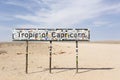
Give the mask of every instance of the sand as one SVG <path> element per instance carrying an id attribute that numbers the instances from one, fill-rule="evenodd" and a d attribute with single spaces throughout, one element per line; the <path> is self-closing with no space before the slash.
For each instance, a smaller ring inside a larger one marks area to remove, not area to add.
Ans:
<path id="1" fill-rule="evenodd" d="M 21 42 L 11 42 L 7 43 L 0 43 L 0 80 L 119 80 L 120 78 L 120 45 L 118 42 L 117 44 L 111 43 L 79 43 L 79 68 L 78 73 L 76 73 L 76 63 L 75 46 L 75 42 L 53 42 L 52 64 L 52 72 L 50 75 L 49 70 L 49 42 L 31 42 L 29 45 L 29 65 L 28 74 L 25 73 L 25 50 L 26 44 Z"/>

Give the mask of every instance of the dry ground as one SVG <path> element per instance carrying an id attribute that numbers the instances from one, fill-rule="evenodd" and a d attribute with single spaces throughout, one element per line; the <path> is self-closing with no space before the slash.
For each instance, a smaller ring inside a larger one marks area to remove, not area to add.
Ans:
<path id="1" fill-rule="evenodd" d="M 52 65 L 52 74 L 50 74 L 48 69 L 49 67 L 49 42 L 34 42 L 36 43 L 31 42 L 29 45 L 29 72 L 27 75 L 25 72 L 25 50 L 26 44 L 21 42 L 12 42 L 10 43 L 0 43 L 0 80 L 120 80 L 120 45 L 118 42 L 117 44 L 111 43 L 79 43 L 79 71 L 77 74 L 75 67 L 76 67 L 75 60 L 75 42 L 53 42 L 53 46 Z"/>

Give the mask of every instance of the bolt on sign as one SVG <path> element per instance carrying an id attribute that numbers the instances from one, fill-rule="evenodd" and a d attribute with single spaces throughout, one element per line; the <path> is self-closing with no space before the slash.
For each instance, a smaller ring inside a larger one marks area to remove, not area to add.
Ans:
<path id="1" fill-rule="evenodd" d="M 34 41 L 77 41 L 75 40 L 82 41 L 89 41 L 90 39 L 90 33 L 89 29 L 63 29 L 65 28 L 59 29 L 48 29 L 34 28 L 17 28 L 13 30 L 13 34 L 12 35 L 13 41 L 23 41 L 21 40 L 25 41 L 23 40 Z"/>

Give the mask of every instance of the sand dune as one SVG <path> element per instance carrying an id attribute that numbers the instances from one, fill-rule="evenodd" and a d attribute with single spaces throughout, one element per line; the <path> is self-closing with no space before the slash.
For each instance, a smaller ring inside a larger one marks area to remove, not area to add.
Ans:
<path id="1" fill-rule="evenodd" d="M 25 72 L 25 56 L 26 44 L 23 42 L 11 42 L 7 43 L 0 43 L 0 80 L 114 80 L 119 80 L 120 78 L 120 61 L 119 63 L 120 57 L 120 44 L 116 43 L 117 44 L 109 43 L 105 44 L 99 43 L 79 43 L 79 70 L 77 74 L 75 69 L 76 65 L 75 60 L 76 62 L 75 51 L 75 42 L 53 42 L 53 46 L 52 63 L 52 74 L 49 73 L 49 42 L 30 42 L 29 45 L 29 72 L 27 75 Z"/>

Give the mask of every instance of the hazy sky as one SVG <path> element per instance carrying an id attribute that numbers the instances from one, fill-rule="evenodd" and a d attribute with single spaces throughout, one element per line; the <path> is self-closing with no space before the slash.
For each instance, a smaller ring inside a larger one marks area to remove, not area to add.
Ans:
<path id="1" fill-rule="evenodd" d="M 38 28 L 36 27 L 43 28 L 89 28 L 91 32 L 91 39 L 92 41 L 99 40 L 120 40 L 120 0 L 0 0 L 0 41 L 10 41 L 12 40 L 11 36 L 12 32 L 12 29 L 18 27 L 34 28 L 32 27 Z"/>

